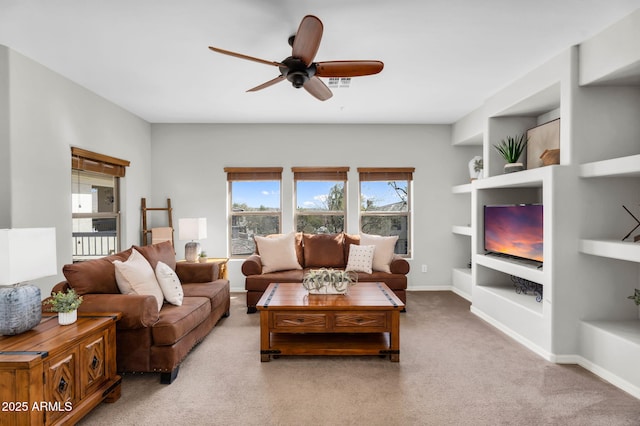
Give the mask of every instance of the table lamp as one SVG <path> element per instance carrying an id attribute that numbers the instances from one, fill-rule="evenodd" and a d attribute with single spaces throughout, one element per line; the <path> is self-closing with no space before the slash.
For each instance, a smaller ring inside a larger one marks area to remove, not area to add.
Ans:
<path id="1" fill-rule="evenodd" d="M 200 244 L 197 240 L 205 239 L 207 236 L 207 229 L 206 218 L 181 218 L 179 221 L 179 238 L 182 240 L 192 240 L 185 244 L 185 259 L 189 262 L 196 262 L 200 250 Z"/>
<path id="2" fill-rule="evenodd" d="M 56 243 L 56 235 L 55 228 L 24 228 L 20 229 L 0 229 L 0 335 L 13 335 L 22 333 L 36 326 L 41 321 L 41 296 L 40 289 L 36 286 L 28 283 L 27 281 L 57 274 Z"/>

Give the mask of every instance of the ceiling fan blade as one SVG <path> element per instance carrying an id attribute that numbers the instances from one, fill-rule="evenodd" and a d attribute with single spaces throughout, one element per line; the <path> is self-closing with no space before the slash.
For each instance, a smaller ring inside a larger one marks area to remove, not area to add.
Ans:
<path id="1" fill-rule="evenodd" d="M 270 61 L 254 57 L 238 53 L 222 49 L 210 46 L 209 45 L 209 49 L 215 52 L 231 56 L 238 58 L 252 61 L 268 65 L 279 67 L 286 67 L 285 65 L 279 62 L 274 61 Z"/>
<path id="2" fill-rule="evenodd" d="M 247 90 L 247 92 L 253 92 L 258 91 L 271 86 L 280 82 L 284 80 L 285 79 L 283 75 L 279 75 L 279 76 L 262 84 Z"/>
<path id="3" fill-rule="evenodd" d="M 383 70 L 384 64 L 380 61 L 361 60 L 359 61 L 329 61 L 316 63 L 316 76 L 325 77 L 352 77 L 376 74 Z"/>
<path id="4" fill-rule="evenodd" d="M 305 90 L 313 96 L 322 101 L 324 101 L 332 97 L 332 93 L 330 89 L 318 78 L 314 76 L 307 80 L 303 86 Z"/>
<path id="5" fill-rule="evenodd" d="M 301 60 L 308 66 L 311 64 L 318 50 L 321 40 L 323 32 L 323 24 L 318 18 L 312 15 L 307 15 L 302 20 L 294 39 L 292 49 L 292 56 Z"/>

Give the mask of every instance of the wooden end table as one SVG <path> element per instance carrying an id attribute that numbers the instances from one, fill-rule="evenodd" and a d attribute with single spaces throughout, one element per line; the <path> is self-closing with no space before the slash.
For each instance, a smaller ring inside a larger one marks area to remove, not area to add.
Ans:
<path id="1" fill-rule="evenodd" d="M 272 356 L 285 355 L 367 355 L 388 356 L 392 362 L 399 362 L 400 352 L 400 314 L 405 304 L 383 283 L 359 283 L 349 288 L 348 295 L 309 295 L 301 283 L 271 283 L 256 306 L 260 313 L 261 352 L 261 362 L 268 362 Z"/>
<path id="2" fill-rule="evenodd" d="M 74 424 L 102 401 L 114 402 L 120 398 L 121 377 L 116 373 L 116 322 L 120 317 L 120 313 L 79 314 L 76 322 L 70 325 L 60 326 L 56 315 L 44 316 L 39 325 L 24 333 L 12 336 L 0 336 L 0 424 L 15 425 L 55 425 Z"/>

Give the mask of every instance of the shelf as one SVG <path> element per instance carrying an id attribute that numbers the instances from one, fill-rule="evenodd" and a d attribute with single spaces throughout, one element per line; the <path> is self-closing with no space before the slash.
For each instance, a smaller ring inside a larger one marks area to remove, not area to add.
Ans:
<path id="1" fill-rule="evenodd" d="M 452 189 L 452 193 L 456 194 L 460 194 L 471 193 L 472 189 L 472 184 L 470 183 L 468 184 L 458 185 L 453 187 Z"/>
<path id="2" fill-rule="evenodd" d="M 472 273 L 470 268 L 454 268 L 452 272 L 452 279 L 453 291 L 457 294 L 466 299 L 472 302 Z"/>
<path id="3" fill-rule="evenodd" d="M 532 262 L 513 260 L 506 258 L 501 258 L 488 255 L 477 254 L 476 257 L 476 263 L 483 266 L 509 275 L 513 275 L 543 285 L 545 284 L 545 276 L 542 268 L 538 268 L 537 265 Z"/>
<path id="4" fill-rule="evenodd" d="M 553 165 L 527 170 L 494 176 L 477 180 L 475 185 L 479 189 L 506 188 L 513 188 L 530 187 L 532 188 L 541 187 L 544 180 L 550 176 L 557 167 L 561 167 L 563 166 Z"/>
<path id="5" fill-rule="evenodd" d="M 604 257 L 634 262 L 640 262 L 640 243 L 627 242 L 616 240 L 594 240 L 584 239 L 580 241 L 579 248 L 580 252 L 587 254 Z"/>
<path id="6" fill-rule="evenodd" d="M 599 177 L 640 177 L 640 155 L 634 155 L 625 157 L 587 163 L 580 166 L 580 177 L 588 178 Z"/>
<path id="7" fill-rule="evenodd" d="M 471 236 L 472 232 L 472 230 L 471 226 L 465 226 L 453 225 L 452 228 L 452 233 L 459 235 Z"/>
<path id="8" fill-rule="evenodd" d="M 495 286 L 488 286 L 484 285 L 482 286 L 478 286 L 478 288 L 490 293 L 509 303 L 528 310 L 529 311 L 538 315 L 542 316 L 543 312 L 543 302 L 537 302 L 535 296 L 531 295 L 519 294 L 515 292 L 515 287 Z"/>

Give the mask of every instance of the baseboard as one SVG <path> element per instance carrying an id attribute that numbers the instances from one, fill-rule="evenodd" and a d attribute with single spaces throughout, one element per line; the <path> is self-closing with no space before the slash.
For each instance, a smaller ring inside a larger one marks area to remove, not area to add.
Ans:
<path id="1" fill-rule="evenodd" d="M 527 339 L 515 332 L 511 329 L 500 322 L 497 321 L 472 305 L 470 309 L 471 312 L 483 320 L 496 328 L 519 343 L 548 361 L 554 362 L 554 355 Z"/>
<path id="2" fill-rule="evenodd" d="M 580 356 L 576 356 L 577 364 L 608 382 L 633 396 L 636 398 L 640 399 L 640 388 L 606 369 Z"/>

